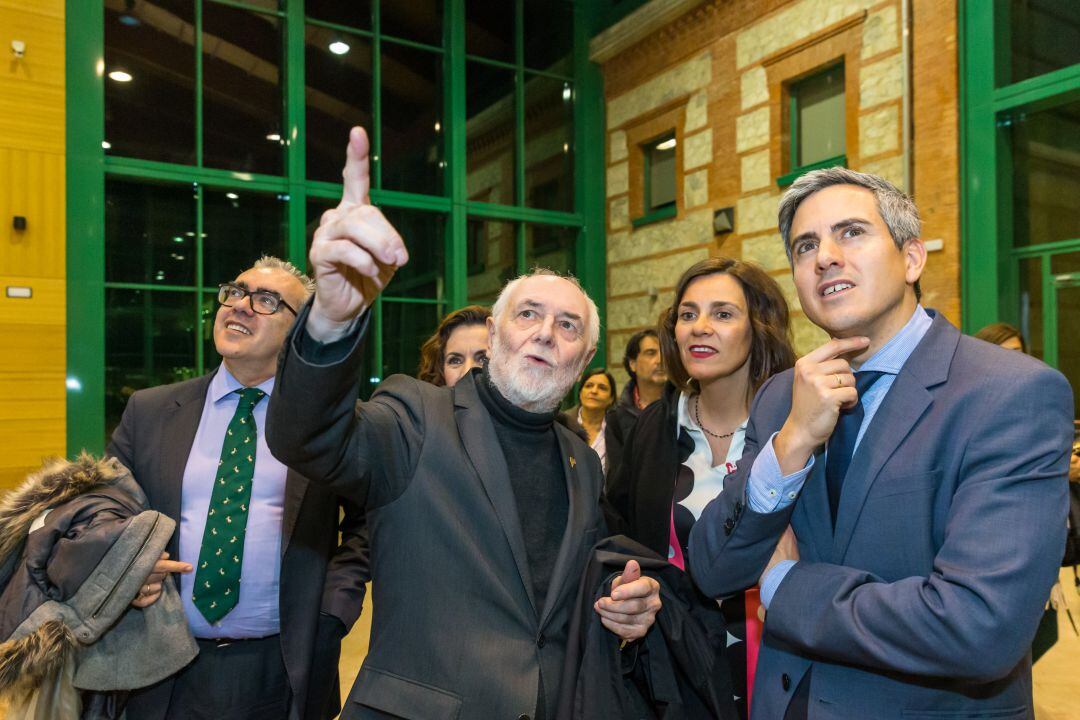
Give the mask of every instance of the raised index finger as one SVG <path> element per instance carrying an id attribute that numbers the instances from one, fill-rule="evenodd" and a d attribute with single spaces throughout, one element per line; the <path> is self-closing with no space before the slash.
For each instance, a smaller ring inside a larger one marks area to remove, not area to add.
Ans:
<path id="1" fill-rule="evenodd" d="M 849 352 L 864 349 L 869 346 L 869 338 L 860 336 L 845 338 L 834 338 L 807 354 L 804 358 L 812 363 L 820 363 L 832 359 Z"/>
<path id="2" fill-rule="evenodd" d="M 351 129 L 347 146 L 346 161 L 343 171 L 343 194 L 339 207 L 347 205 L 365 205 L 370 203 L 369 197 L 370 181 L 370 144 L 365 130 L 361 127 L 356 126 Z"/>

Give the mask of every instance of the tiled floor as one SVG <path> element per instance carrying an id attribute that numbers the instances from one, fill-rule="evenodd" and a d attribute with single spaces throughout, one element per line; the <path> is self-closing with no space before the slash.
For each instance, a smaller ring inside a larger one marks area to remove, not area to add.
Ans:
<path id="1" fill-rule="evenodd" d="M 1063 609 L 1059 614 L 1059 640 L 1033 667 L 1034 699 L 1037 720 L 1080 720 L 1080 638 L 1074 632 Z M 361 618 L 343 644 L 340 668 L 342 683 L 342 698 L 347 697 L 358 669 L 367 651 L 370 628 L 371 605 L 367 601 Z M 1075 589 L 1071 571 L 1063 571 L 1061 577 L 1065 597 L 1074 618 L 1080 627 L 1080 596 Z"/>

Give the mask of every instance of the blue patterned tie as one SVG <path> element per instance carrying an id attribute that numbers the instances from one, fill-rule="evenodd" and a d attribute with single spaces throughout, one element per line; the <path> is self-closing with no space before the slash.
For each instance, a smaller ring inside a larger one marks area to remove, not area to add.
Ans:
<path id="1" fill-rule="evenodd" d="M 825 474 L 832 522 L 835 528 L 839 502 L 845 477 L 851 461 L 860 429 L 864 418 L 864 409 L 861 401 L 865 393 L 885 373 L 878 371 L 856 372 L 856 388 L 859 400 L 853 408 L 841 412 L 837 425 L 828 442 Z"/>

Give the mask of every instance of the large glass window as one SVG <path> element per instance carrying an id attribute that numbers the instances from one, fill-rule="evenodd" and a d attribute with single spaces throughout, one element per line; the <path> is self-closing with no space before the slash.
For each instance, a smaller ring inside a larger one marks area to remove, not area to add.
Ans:
<path id="1" fill-rule="evenodd" d="M 793 84 L 790 90 L 791 102 L 791 170 L 810 166 L 845 155 L 845 110 L 844 67 L 841 63 Z"/>
<path id="2" fill-rule="evenodd" d="M 69 345 L 101 345 L 101 367 L 72 369 L 90 377 L 104 369 L 106 400 L 89 422 L 76 421 L 69 439 L 80 446 L 100 447 L 134 389 L 204 374 L 219 362 L 212 335 L 216 287 L 268 253 L 305 266 L 308 245 L 323 212 L 338 205 L 347 134 L 353 125 L 365 126 L 371 141 L 371 199 L 399 229 L 412 257 L 374 307 L 363 370 L 362 395 L 390 372 L 415 372 L 420 345 L 447 311 L 471 302 L 491 303 L 506 281 L 536 264 L 569 273 L 579 268 L 579 237 L 588 217 L 598 218 L 595 267 L 602 268 L 603 197 L 587 199 L 592 209 L 578 207 L 579 166 L 602 153 L 600 121 L 592 117 L 599 141 L 578 148 L 581 119 L 575 111 L 583 59 L 574 55 L 575 24 L 581 15 L 569 0 L 415 0 L 411 2 L 306 0 L 104 0 L 100 3 L 69 4 L 88 30 L 67 42 L 102 58 L 104 133 L 91 148 L 72 145 L 72 157 L 104 153 L 104 196 L 95 198 L 93 188 L 70 199 L 73 216 L 90 218 L 104 204 L 105 226 L 78 236 L 102 258 L 70 268 L 72 285 L 105 295 L 98 328 L 69 325 Z"/>
<path id="3" fill-rule="evenodd" d="M 1080 63 L 1080 3 L 1070 0 L 994 0 L 999 43 L 1006 46 L 998 53 L 997 85 L 1005 86 Z"/>
<path id="4" fill-rule="evenodd" d="M 1013 203 L 1013 245 L 1020 246 L 1080 238 L 1080 163 L 1080 103 L 1074 102 L 1035 112 L 1019 112 L 1011 115 L 1005 131 L 1010 137 L 1012 170 L 1011 175 Z"/>

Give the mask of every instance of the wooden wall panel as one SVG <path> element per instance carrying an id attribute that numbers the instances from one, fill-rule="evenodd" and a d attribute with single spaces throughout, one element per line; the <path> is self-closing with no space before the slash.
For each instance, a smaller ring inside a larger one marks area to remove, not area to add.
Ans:
<path id="1" fill-rule="evenodd" d="M 0 355 L 0 490 L 14 486 L 46 456 L 63 454 L 66 445 L 65 402 L 66 398 L 65 187 L 64 0 L 0 0 L 0 143 L 0 337 L 4 337 L 4 351 Z M 32 288 L 30 299 L 8 298 L 6 289 L 13 286 Z M 17 60 L 11 56 L 11 40 L 20 40 L 26 44 L 26 56 Z M 27 230 L 17 231 L 13 226 L 14 216 L 26 217 Z"/>

